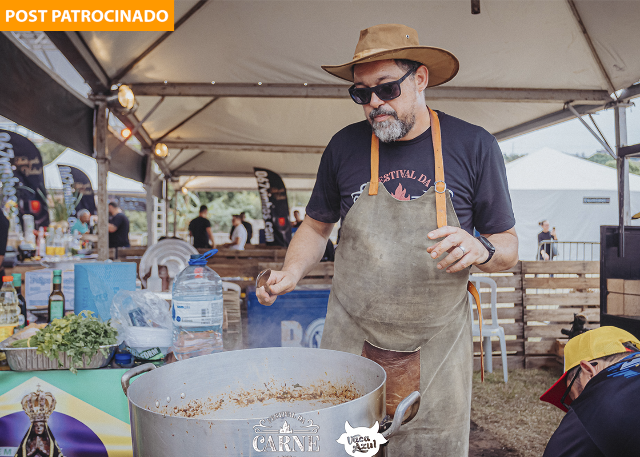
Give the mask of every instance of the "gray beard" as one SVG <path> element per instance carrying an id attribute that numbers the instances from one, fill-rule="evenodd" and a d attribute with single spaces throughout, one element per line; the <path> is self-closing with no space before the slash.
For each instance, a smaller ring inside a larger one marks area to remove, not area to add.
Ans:
<path id="1" fill-rule="evenodd" d="M 373 110 L 369 116 L 373 131 L 380 141 L 387 143 L 397 141 L 406 136 L 415 124 L 415 115 L 412 113 L 402 120 L 399 119 L 397 114 L 393 109 L 386 110 L 379 108 Z M 373 120 L 377 115 L 385 114 L 390 116 L 393 118 L 382 122 L 376 122 Z"/>

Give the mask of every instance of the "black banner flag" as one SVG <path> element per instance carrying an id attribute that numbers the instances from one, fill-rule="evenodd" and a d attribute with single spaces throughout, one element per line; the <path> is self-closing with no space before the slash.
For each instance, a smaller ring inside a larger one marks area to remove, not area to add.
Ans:
<path id="1" fill-rule="evenodd" d="M 262 168 L 253 168 L 257 181 L 262 204 L 262 213 L 265 224 L 265 236 L 267 245 L 288 247 L 291 240 L 291 226 L 289 218 L 289 210 L 286 189 L 281 177 L 273 171 Z"/>
<path id="2" fill-rule="evenodd" d="M 97 213 L 95 202 L 94 192 L 89 177 L 81 170 L 73 166 L 58 164 L 58 168 L 63 186 L 63 192 L 65 204 L 67 208 L 68 220 L 71 227 L 75 221 L 77 213 L 82 209 L 86 209 L 93 215 Z"/>
<path id="3" fill-rule="evenodd" d="M 35 228 L 49 225 L 49 216 L 46 192 L 44 180 L 42 156 L 39 151 L 31 141 L 15 132 L 0 130 L 0 179 L 2 183 L 2 202 L 4 206 L 9 201 L 13 201 L 18 209 L 18 216 L 22 219 L 23 214 L 30 214 L 34 216 Z"/>

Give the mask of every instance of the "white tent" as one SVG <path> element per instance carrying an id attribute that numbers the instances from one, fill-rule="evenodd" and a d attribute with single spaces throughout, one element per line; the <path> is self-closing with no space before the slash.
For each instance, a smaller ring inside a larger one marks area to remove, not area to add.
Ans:
<path id="1" fill-rule="evenodd" d="M 52 41 L 74 65 L 94 91 L 101 94 L 117 83 L 130 84 L 140 104 L 138 111 L 124 120 L 131 126 L 145 119 L 135 135 L 147 149 L 159 141 L 169 146 L 169 157 L 160 163 L 164 172 L 176 177 L 206 176 L 229 177 L 253 177 L 253 167 L 266 167 L 286 178 L 314 179 L 322 152 L 332 135 L 346 125 L 363 119 L 362 109 L 349 99 L 346 83 L 324 72 L 319 65 L 344 63 L 351 59 L 360 30 L 384 22 L 407 24 L 418 31 L 420 42 L 452 51 L 460 60 L 460 72 L 450 83 L 426 90 L 428 105 L 485 128 L 501 140 L 572 118 L 569 102 L 580 113 L 593 112 L 615 102 L 610 95 L 639 81 L 640 2 L 628 0 L 549 0 L 527 1 L 481 0 L 481 14 L 471 14 L 470 0 L 380 0 L 230 1 L 180 0 L 175 2 L 175 32 L 47 32 Z M 626 95 L 638 95 L 640 84 Z"/>
<path id="2" fill-rule="evenodd" d="M 63 189 L 60 174 L 57 165 L 68 165 L 78 168 L 86 174 L 91 182 L 93 190 L 97 190 L 97 163 L 95 159 L 70 149 L 67 149 L 53 161 L 44 167 L 45 188 L 53 190 L 59 190 Z M 107 189 L 109 194 L 146 195 L 146 192 L 142 184 L 131 179 L 125 178 L 109 171 L 107 179 Z"/>
<path id="3" fill-rule="evenodd" d="M 519 238 L 519 255 L 521 260 L 534 260 L 537 249 L 537 235 L 541 230 L 539 222 L 548 218 L 551 226 L 556 228 L 559 241 L 587 241 L 600 242 L 600 225 L 618 225 L 618 202 L 616 169 L 548 148 L 545 148 L 506 164 L 508 182 L 516 221 L 516 228 Z M 631 211 L 633 215 L 640 211 L 640 176 L 631 174 L 629 178 L 631 197 Z M 594 259 L 599 257 L 594 248 Z"/>

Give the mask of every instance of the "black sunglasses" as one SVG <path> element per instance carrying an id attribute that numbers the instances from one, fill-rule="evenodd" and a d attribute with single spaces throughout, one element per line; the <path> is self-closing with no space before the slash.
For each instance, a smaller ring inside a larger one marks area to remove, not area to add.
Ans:
<path id="1" fill-rule="evenodd" d="M 359 88 L 354 85 L 349 88 L 350 95 L 354 102 L 361 105 L 368 104 L 371 100 L 372 93 L 375 93 L 378 98 L 383 101 L 393 100 L 401 95 L 401 83 L 416 70 L 409 70 L 403 77 L 395 81 L 385 83 L 372 87 L 367 87 Z"/>
<path id="2" fill-rule="evenodd" d="M 569 394 L 574 383 L 580 374 L 582 369 L 581 365 L 579 367 L 575 374 L 561 399 L 561 404 L 568 410 L 570 406 L 569 405 L 565 403 L 565 400 Z M 597 366 L 598 362 L 590 362 L 590 363 L 593 367 Z"/>

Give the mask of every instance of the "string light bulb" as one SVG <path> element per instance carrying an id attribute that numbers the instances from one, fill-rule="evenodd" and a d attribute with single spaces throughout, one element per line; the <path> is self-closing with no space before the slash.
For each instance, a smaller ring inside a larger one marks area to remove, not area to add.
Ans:
<path id="1" fill-rule="evenodd" d="M 128 128 L 124 128 L 123 130 L 122 128 L 121 134 L 122 138 L 126 139 L 130 137 L 132 133 L 132 131 Z"/>
<path id="2" fill-rule="evenodd" d="M 168 148 L 166 144 L 162 143 L 157 143 L 154 148 L 154 153 L 157 157 L 162 158 L 164 158 L 168 156 Z"/>

